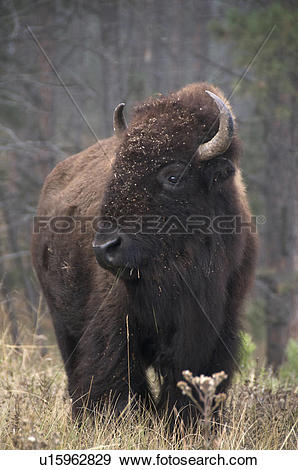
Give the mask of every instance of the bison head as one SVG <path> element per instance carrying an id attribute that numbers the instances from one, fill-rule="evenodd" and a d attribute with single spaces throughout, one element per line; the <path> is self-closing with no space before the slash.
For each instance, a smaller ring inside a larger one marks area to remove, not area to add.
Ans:
<path id="1" fill-rule="evenodd" d="M 107 185 L 101 208 L 102 225 L 96 234 L 93 244 L 97 260 L 102 267 L 111 271 L 126 280 L 135 281 L 155 269 L 159 272 L 170 269 L 171 263 L 179 258 L 195 264 L 194 253 L 198 253 L 197 245 L 204 246 L 210 244 L 210 234 L 196 228 L 190 222 L 198 215 L 202 216 L 200 224 L 217 214 L 225 214 L 233 211 L 233 186 L 232 181 L 238 154 L 238 145 L 234 133 L 234 122 L 229 105 L 218 90 L 205 84 L 193 84 L 168 97 L 160 96 L 151 98 L 135 109 L 135 114 L 128 128 L 123 115 L 123 103 L 116 108 L 114 115 L 114 126 L 116 135 L 119 140 L 119 146 L 113 166 L 110 180 Z"/>

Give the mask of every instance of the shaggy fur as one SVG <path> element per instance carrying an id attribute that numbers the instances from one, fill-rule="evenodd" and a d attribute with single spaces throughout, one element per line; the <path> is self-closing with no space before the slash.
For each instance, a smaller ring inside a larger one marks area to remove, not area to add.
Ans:
<path id="1" fill-rule="evenodd" d="M 217 234 L 167 235 L 130 234 L 124 258 L 125 265 L 139 270 L 140 278 L 132 281 L 119 278 L 98 266 L 92 248 L 93 232 L 89 227 L 85 233 L 77 227 L 71 234 L 56 234 L 46 228 L 33 235 L 33 262 L 50 309 L 69 381 L 69 393 L 73 397 L 75 410 L 80 408 L 87 395 L 90 407 L 112 397 L 117 411 L 121 412 L 131 396 L 148 404 L 150 393 L 146 373 L 147 367 L 153 367 L 159 376 L 163 378 L 157 408 L 184 409 L 189 400 L 176 388 L 183 369 L 189 369 L 196 375 L 225 371 L 231 380 L 238 348 L 239 317 L 245 296 L 253 278 L 256 255 L 256 237 L 246 229 L 239 234 Z M 162 219 L 175 214 L 183 222 L 190 215 L 197 214 L 213 217 L 217 215 L 240 215 L 248 221 L 250 215 L 238 163 L 240 147 L 236 134 L 226 153 L 206 162 L 192 161 L 177 188 L 168 188 L 164 182 L 168 172 L 182 172 L 201 142 L 209 140 L 218 130 L 217 107 L 204 90 L 209 89 L 224 99 L 221 92 L 208 83 L 190 85 L 171 95 L 152 97 L 136 108 L 130 125 L 120 140 L 113 136 L 58 164 L 46 180 L 41 195 L 38 211 L 39 216 L 100 216 L 159 215 Z"/>

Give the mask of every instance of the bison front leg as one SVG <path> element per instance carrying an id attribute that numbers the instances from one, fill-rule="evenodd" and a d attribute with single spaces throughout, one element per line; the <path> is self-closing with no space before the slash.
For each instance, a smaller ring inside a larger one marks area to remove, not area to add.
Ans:
<path id="1" fill-rule="evenodd" d="M 96 329 L 85 335 L 80 346 L 79 362 L 76 370 L 77 386 L 72 396 L 73 402 L 73 412 L 76 417 L 84 409 L 101 412 L 106 411 L 114 413 L 119 416 L 123 411 L 131 408 L 135 409 L 138 403 L 144 402 L 147 398 L 148 392 L 146 381 L 134 347 L 132 343 L 128 344 L 126 335 L 122 328 L 117 329 L 107 337 L 101 330 L 100 334 Z"/>
<path id="2" fill-rule="evenodd" d="M 187 396 L 183 395 L 177 385 L 178 380 L 175 380 L 174 377 L 168 378 L 165 381 L 161 390 L 158 406 L 159 416 L 165 416 L 172 430 L 176 427 L 195 425 L 200 415 L 198 408 L 190 400 Z"/>

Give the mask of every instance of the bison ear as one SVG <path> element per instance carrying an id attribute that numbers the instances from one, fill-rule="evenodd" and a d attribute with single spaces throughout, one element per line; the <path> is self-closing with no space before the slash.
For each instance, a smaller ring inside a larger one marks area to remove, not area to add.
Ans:
<path id="1" fill-rule="evenodd" d="M 121 103 L 115 108 L 114 113 L 113 120 L 113 124 L 115 135 L 119 138 L 120 138 L 127 128 L 127 124 L 124 116 L 124 112 L 125 103 Z"/>
<path id="2" fill-rule="evenodd" d="M 206 187 L 209 191 L 216 187 L 218 187 L 229 178 L 235 174 L 235 167 L 232 161 L 226 158 L 220 157 L 221 158 L 216 158 L 205 163 L 203 169 L 203 176 Z"/>

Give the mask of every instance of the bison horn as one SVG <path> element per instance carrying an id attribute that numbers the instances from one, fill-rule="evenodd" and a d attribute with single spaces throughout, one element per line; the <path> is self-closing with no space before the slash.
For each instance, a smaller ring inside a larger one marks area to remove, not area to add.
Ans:
<path id="1" fill-rule="evenodd" d="M 126 129 L 127 128 L 127 124 L 124 115 L 123 111 L 125 106 L 125 103 L 120 103 L 115 109 L 114 111 L 113 122 L 114 131 L 117 137 L 121 137 L 121 136 Z"/>
<path id="2" fill-rule="evenodd" d="M 233 117 L 231 112 L 222 100 L 215 94 L 210 91 L 206 90 L 204 91 L 211 96 L 215 102 L 219 110 L 219 127 L 218 131 L 214 137 L 209 141 L 199 145 L 197 152 L 196 152 L 200 160 L 208 160 L 213 158 L 225 152 L 229 147 L 231 143 L 233 136 L 234 126 L 233 121 Z"/>

